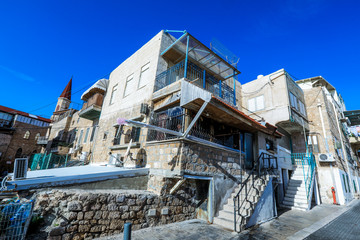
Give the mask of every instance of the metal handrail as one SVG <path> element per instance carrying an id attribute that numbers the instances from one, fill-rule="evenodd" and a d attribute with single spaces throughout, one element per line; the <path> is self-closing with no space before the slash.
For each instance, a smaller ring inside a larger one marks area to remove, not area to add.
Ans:
<path id="1" fill-rule="evenodd" d="M 310 193 L 312 182 L 313 177 L 315 170 L 316 164 L 313 153 L 311 152 L 307 152 L 309 153 L 293 153 L 291 154 L 292 162 L 294 165 L 301 166 L 303 171 L 306 194 L 308 202 L 310 198 Z M 305 166 L 309 166 L 306 172 L 306 170 L 305 170 Z"/>
<path id="2" fill-rule="evenodd" d="M 265 171 L 261 170 L 273 171 L 273 170 L 278 168 L 278 165 L 277 158 L 269 154 L 262 152 L 254 163 L 254 165 L 245 181 L 242 182 L 241 185 L 240 189 L 233 199 L 234 203 L 234 231 L 236 231 L 236 226 L 237 222 L 236 218 L 238 214 L 241 218 L 240 227 L 242 223 L 246 216 L 240 212 L 241 208 L 245 202 L 251 202 L 247 199 L 249 194 L 252 189 L 258 190 L 255 187 L 255 176 L 257 175 L 259 179 L 260 179 L 264 182 Z M 245 198 L 241 201 L 240 199 L 242 190 L 245 190 Z M 248 190 L 248 183 L 250 179 L 251 176 L 252 178 L 252 182 L 250 187 Z M 275 167 L 272 163 L 271 160 L 275 160 Z M 265 160 L 267 160 L 267 164 L 265 164 Z"/>

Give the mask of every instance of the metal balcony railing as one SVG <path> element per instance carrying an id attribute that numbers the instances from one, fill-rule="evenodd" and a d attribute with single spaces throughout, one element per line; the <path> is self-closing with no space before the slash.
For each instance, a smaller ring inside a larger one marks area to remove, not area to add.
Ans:
<path id="1" fill-rule="evenodd" d="M 210 92 L 216 96 L 220 98 L 233 105 L 235 105 L 235 94 L 234 89 L 225 82 L 218 79 L 212 75 L 204 69 L 191 62 L 188 62 L 186 79 L 190 82 Z M 155 82 L 154 91 L 155 92 L 183 78 L 184 78 L 185 66 L 185 61 L 182 61 L 165 71 L 156 76 Z"/>

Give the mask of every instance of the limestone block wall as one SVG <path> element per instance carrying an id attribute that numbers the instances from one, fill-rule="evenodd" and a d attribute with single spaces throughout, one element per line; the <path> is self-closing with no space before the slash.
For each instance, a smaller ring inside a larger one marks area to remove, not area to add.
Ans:
<path id="1" fill-rule="evenodd" d="M 133 230 L 165 224 L 182 221 L 195 218 L 195 213 L 196 201 L 193 196 L 196 188 L 193 181 L 187 181 L 174 195 L 170 195 L 163 191 L 164 194 L 160 196 L 147 191 L 127 190 L 62 190 L 42 191 L 37 194 L 37 198 L 34 209 L 36 214 L 42 216 L 46 222 L 36 230 L 34 235 L 27 236 L 31 239 L 66 239 L 90 239 L 119 233 L 123 231 L 124 223 L 131 222 Z"/>
<path id="2" fill-rule="evenodd" d="M 236 152 L 228 150 L 215 148 L 206 146 L 200 144 L 184 142 L 182 150 L 181 164 L 185 174 L 190 174 L 206 176 L 223 175 L 233 178 L 239 177 L 241 175 L 240 164 L 240 154 Z"/>

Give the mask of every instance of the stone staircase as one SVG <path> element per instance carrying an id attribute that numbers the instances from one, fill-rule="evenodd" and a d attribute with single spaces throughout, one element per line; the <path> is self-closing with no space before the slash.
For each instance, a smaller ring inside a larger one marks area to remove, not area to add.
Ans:
<path id="1" fill-rule="evenodd" d="M 310 167 L 305 165 L 303 170 L 303 167 L 297 167 L 289 181 L 284 199 L 282 205 L 282 207 L 294 209 L 302 210 L 306 211 L 308 208 L 308 202 L 305 185 L 304 178 L 304 171 L 305 173 L 309 170 L 307 169 Z"/>
<path id="2" fill-rule="evenodd" d="M 246 192 L 244 187 L 240 194 L 241 195 L 240 199 L 245 199 L 246 195 L 247 195 L 247 200 L 244 201 L 241 207 L 240 212 L 243 217 L 236 215 L 236 227 L 242 226 L 241 227 L 242 230 L 250 218 L 255 209 L 257 202 L 259 201 L 262 194 L 266 187 L 269 180 L 269 176 L 267 175 L 262 179 L 256 176 L 251 176 L 247 182 L 247 194 Z M 213 223 L 221 226 L 224 228 L 234 231 L 234 198 L 241 189 L 241 184 L 239 184 L 233 191 L 231 195 L 227 200 L 218 214 L 214 219 Z M 253 184 L 253 177 L 255 177 Z M 244 179 L 248 178 L 246 176 Z"/>

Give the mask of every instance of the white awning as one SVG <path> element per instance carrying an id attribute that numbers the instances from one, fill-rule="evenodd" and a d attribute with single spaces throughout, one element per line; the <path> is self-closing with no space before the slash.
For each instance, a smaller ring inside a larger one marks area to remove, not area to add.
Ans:
<path id="1" fill-rule="evenodd" d="M 87 100 L 91 93 L 99 91 L 106 92 L 108 85 L 108 79 L 100 79 L 93 85 L 82 94 L 81 99 L 85 101 Z"/>

